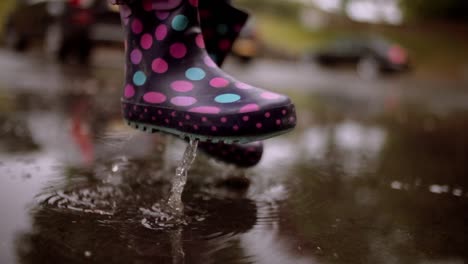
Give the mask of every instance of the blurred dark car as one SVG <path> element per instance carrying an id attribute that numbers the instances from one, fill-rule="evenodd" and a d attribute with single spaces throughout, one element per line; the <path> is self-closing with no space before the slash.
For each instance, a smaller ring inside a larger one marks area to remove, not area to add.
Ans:
<path id="1" fill-rule="evenodd" d="M 382 73 L 391 73 L 408 71 L 410 67 L 408 52 L 399 45 L 380 37 L 357 37 L 353 38 L 340 38 L 309 56 L 309 58 L 314 60 L 321 65 L 329 67 L 333 66 L 348 65 L 355 66 L 358 73 L 361 77 L 368 79 L 374 78 L 378 76 Z"/>
<path id="2" fill-rule="evenodd" d="M 87 63 L 94 46 L 99 43 L 122 43 L 123 37 L 118 10 L 115 6 L 111 6 L 105 0 L 17 0 L 16 6 L 12 13 L 8 16 L 4 31 L 5 33 L 4 39 L 7 46 L 18 51 L 25 51 L 30 45 L 38 40 L 43 44 L 45 51 L 49 53 L 62 62 L 66 61 L 70 55 L 76 55 L 81 63 Z"/>

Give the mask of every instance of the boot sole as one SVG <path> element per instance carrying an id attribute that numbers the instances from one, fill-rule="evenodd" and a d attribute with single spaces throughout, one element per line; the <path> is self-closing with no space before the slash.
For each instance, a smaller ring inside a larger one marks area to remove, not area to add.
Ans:
<path id="1" fill-rule="evenodd" d="M 204 142 L 218 143 L 222 142 L 227 144 L 238 143 L 242 144 L 262 140 L 283 134 L 292 130 L 296 125 L 295 106 L 291 104 L 270 109 L 266 109 L 256 112 L 232 114 L 224 117 L 221 115 L 213 115 L 183 111 L 179 111 L 162 107 L 145 105 L 128 102 L 123 102 L 122 108 L 123 112 L 123 117 L 130 126 L 139 130 L 150 133 L 161 132 L 177 136 L 183 139 L 194 139 Z"/>
<path id="2" fill-rule="evenodd" d="M 127 124 L 131 127 L 147 133 L 156 133 L 160 132 L 176 136 L 182 139 L 187 140 L 197 140 L 201 142 L 219 143 L 232 144 L 236 143 L 240 144 L 244 144 L 256 141 L 260 141 L 283 134 L 287 133 L 293 130 L 294 128 L 289 129 L 276 132 L 259 136 L 232 137 L 226 137 L 206 136 L 183 132 L 174 129 L 153 125 L 132 121 L 124 119 Z"/>

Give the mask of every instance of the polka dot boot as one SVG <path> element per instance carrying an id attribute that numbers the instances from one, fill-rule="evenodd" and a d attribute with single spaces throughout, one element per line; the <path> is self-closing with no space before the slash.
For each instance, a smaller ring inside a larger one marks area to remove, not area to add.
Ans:
<path id="1" fill-rule="evenodd" d="M 144 0 L 121 6 L 121 14 L 126 34 L 126 54 L 127 58 L 126 81 L 122 102 L 123 114 L 129 125 L 147 132 L 160 131 L 176 135 L 183 138 L 191 138 L 203 141 L 231 143 L 245 143 L 268 138 L 287 132 L 295 127 L 296 121 L 294 106 L 286 96 L 261 89 L 239 81 L 222 71 L 210 57 L 206 51 L 204 39 L 200 28 L 198 0 Z M 223 50 L 230 50 L 227 40 L 219 47 Z"/>

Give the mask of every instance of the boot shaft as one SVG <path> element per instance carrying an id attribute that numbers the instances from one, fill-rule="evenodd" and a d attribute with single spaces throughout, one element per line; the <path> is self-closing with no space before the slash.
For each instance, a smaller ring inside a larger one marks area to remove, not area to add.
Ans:
<path id="1" fill-rule="evenodd" d="M 135 91 L 154 90 L 153 84 L 157 83 L 162 86 L 170 84 L 164 83 L 165 78 L 159 78 L 166 74 L 170 74 L 175 69 L 196 65 L 200 57 L 206 57 L 205 45 L 201 32 L 198 12 L 197 1 L 189 0 L 165 1 L 165 5 L 158 0 L 151 0 L 147 1 L 137 1 L 131 4 L 121 6 L 122 21 L 126 38 L 125 45 L 125 54 L 127 62 L 126 71 L 126 77 L 129 82 L 140 88 Z"/>
<path id="2" fill-rule="evenodd" d="M 233 44 L 238 37 L 240 32 L 244 26 L 249 16 L 247 13 L 232 6 L 229 0 L 199 0 L 197 14 L 199 19 L 199 23 L 207 51 L 210 56 L 215 62 L 219 66 L 223 63 L 226 57 L 231 51 Z M 128 36 L 128 24 L 132 14 L 132 9 L 137 8 L 138 10 L 138 5 L 142 6 L 144 10 L 155 10 L 156 15 L 160 21 L 155 21 L 158 23 L 163 20 L 169 15 L 169 11 L 175 8 L 184 1 L 178 0 L 174 1 L 160 0 L 147 0 L 143 1 L 137 0 L 113 0 L 112 4 L 118 4 L 122 5 L 121 10 L 121 15 L 123 24 Z M 158 34 L 164 34 L 165 30 L 162 26 Z M 188 1 L 195 6 L 197 6 L 197 1 Z M 137 23 L 136 27 L 142 27 Z"/>
<path id="3" fill-rule="evenodd" d="M 149 52 L 153 53 L 157 50 L 163 56 L 168 50 L 173 42 L 184 42 L 188 43 L 201 33 L 198 11 L 197 1 L 193 0 L 172 0 L 167 1 L 157 0 L 145 0 L 143 1 L 136 1 L 131 4 L 121 6 L 121 12 L 122 22 L 126 39 L 126 51 L 131 52 L 132 49 L 139 49 L 143 52 Z M 201 47 L 203 43 L 199 43 Z"/>

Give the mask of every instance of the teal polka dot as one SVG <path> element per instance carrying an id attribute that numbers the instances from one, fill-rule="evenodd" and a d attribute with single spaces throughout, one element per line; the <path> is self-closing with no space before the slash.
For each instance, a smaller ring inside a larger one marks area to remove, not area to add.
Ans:
<path id="1" fill-rule="evenodd" d="M 225 24 L 219 24 L 217 27 L 217 32 L 222 35 L 226 34 L 228 31 L 228 26 Z"/>
<path id="2" fill-rule="evenodd" d="M 221 103 L 232 103 L 240 100 L 241 98 L 242 97 L 236 94 L 228 93 L 227 94 L 223 94 L 216 97 L 215 100 L 216 102 Z"/>
<path id="3" fill-rule="evenodd" d="M 146 81 L 147 78 L 145 74 L 141 71 L 137 71 L 137 73 L 136 71 L 133 77 L 133 81 L 135 85 L 139 86 L 143 85 Z"/>
<path id="4" fill-rule="evenodd" d="M 188 25 L 189 20 L 188 19 L 186 16 L 182 15 L 176 15 L 172 21 L 172 28 L 177 31 L 181 31 L 185 30 Z"/>
<path id="5" fill-rule="evenodd" d="M 186 72 L 186 77 L 189 79 L 193 81 L 196 81 L 201 80 L 205 78 L 206 74 L 201 68 L 194 67 L 189 69 Z"/>

